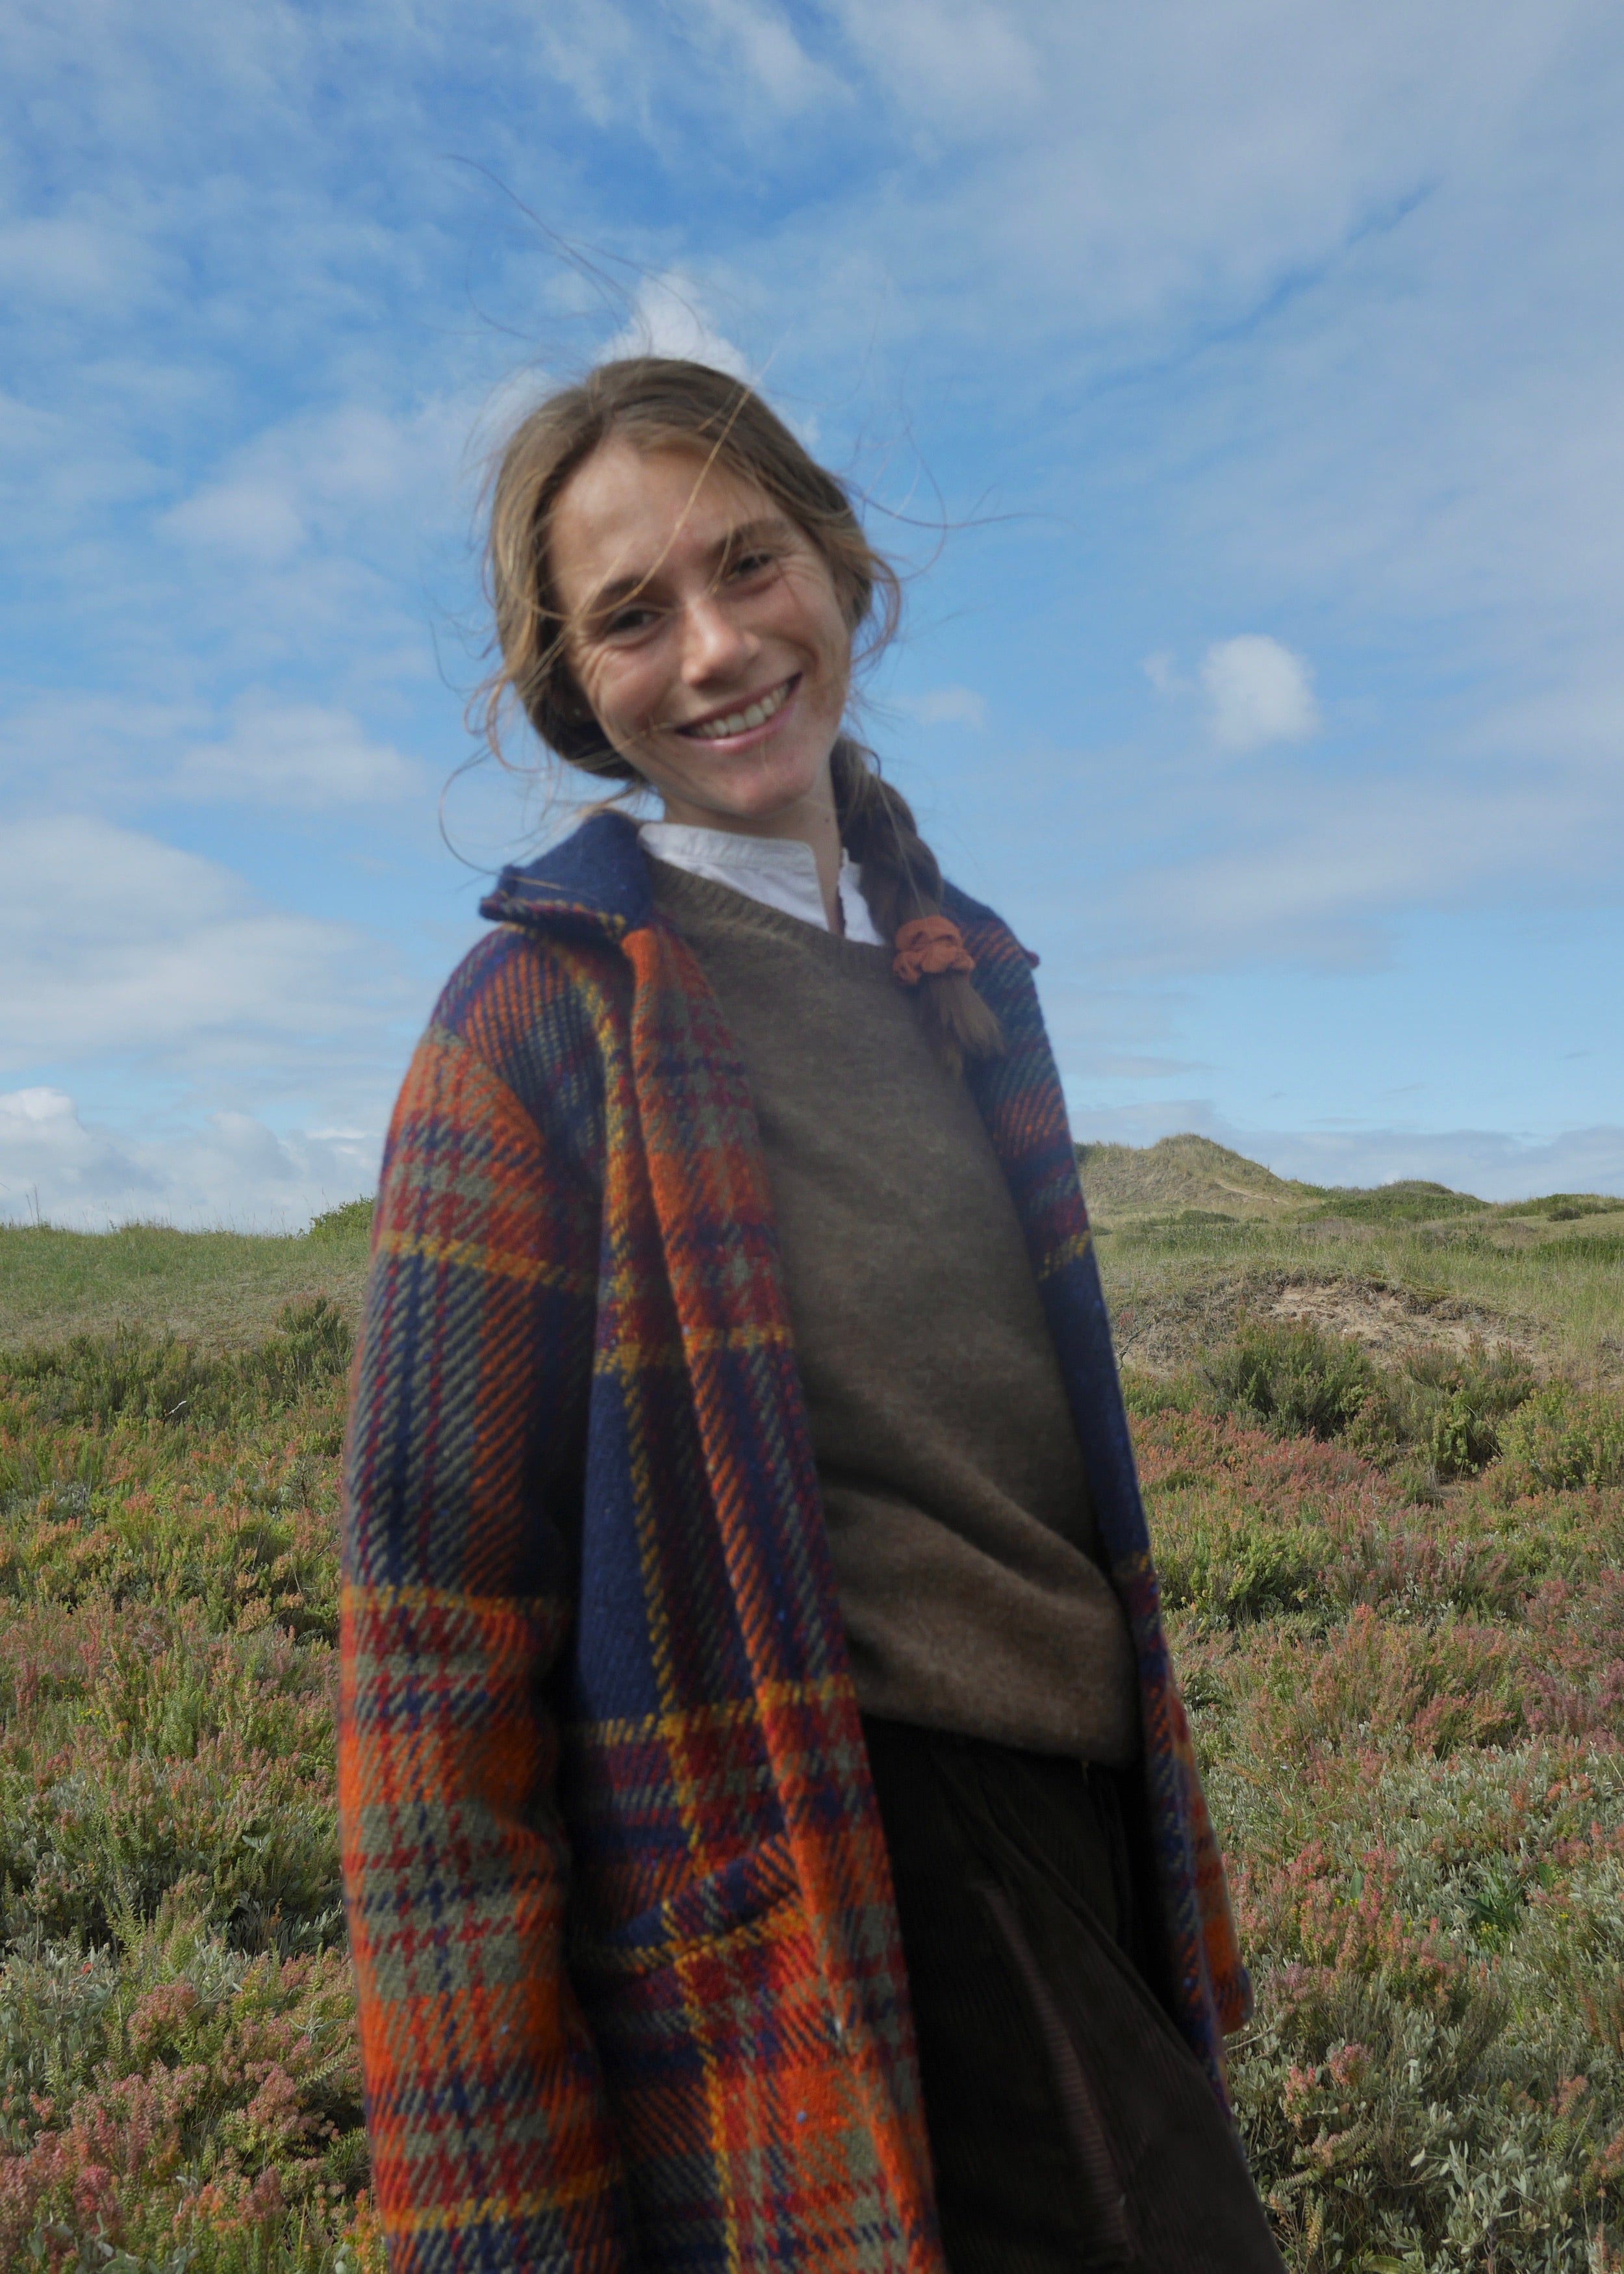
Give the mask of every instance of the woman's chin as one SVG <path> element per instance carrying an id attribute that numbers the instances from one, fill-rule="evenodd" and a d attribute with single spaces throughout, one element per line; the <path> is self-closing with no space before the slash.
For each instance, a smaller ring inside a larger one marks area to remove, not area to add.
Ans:
<path id="1" fill-rule="evenodd" d="M 706 779 L 655 783 L 670 818 L 710 826 L 763 827 L 823 805 L 829 794 L 829 757 L 746 751 L 734 762 L 716 768 Z"/>

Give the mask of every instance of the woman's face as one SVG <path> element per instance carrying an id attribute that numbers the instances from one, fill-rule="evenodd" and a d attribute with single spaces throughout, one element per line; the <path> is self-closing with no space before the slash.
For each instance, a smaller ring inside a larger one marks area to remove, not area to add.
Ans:
<path id="1" fill-rule="evenodd" d="M 552 516 L 548 567 L 566 624 L 567 659 L 607 740 L 662 796 L 667 818 L 696 825 L 782 833 L 832 809 L 829 759 L 848 697 L 851 639 L 828 565 L 812 541 L 755 485 L 684 448 L 642 449 L 614 437 L 583 463 L 560 492 Z"/>

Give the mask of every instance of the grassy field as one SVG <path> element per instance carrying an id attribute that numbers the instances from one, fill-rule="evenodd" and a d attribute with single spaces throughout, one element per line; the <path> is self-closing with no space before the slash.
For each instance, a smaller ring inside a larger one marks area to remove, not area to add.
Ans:
<path id="1" fill-rule="evenodd" d="M 355 1322 L 365 1283 L 371 1210 L 365 1201 L 330 1210 L 303 1234 L 285 1237 L 184 1231 L 139 1224 L 100 1235 L 42 1227 L 0 1227 L 0 1350 L 124 1328 L 193 1341 L 212 1350 L 246 1348 L 272 1330 L 283 1307 L 326 1298 Z"/>
<path id="2" fill-rule="evenodd" d="M 1234 1872 L 1259 2010 L 1234 2052 L 1234 2085 L 1257 2172 L 1296 2274 L 1340 2268 L 1437 2274 L 1596 2274 L 1624 2263 L 1624 1211 L 1592 1195 L 1495 1209 L 1430 1186 L 1339 1194 L 1283 1183 L 1199 1139 L 1092 1150 L 1086 1162 L 1180 1670 Z M 340 1210 L 304 1237 L 0 1231 L 0 2267 L 106 2268 L 137 2274 L 382 2274 L 370 2205 L 332 1804 L 336 1472 L 345 1368 L 365 1257 L 365 1209 Z"/>
<path id="3" fill-rule="evenodd" d="M 1290 1183 L 1204 1139 L 1185 1135 L 1137 1153 L 1123 1146 L 1084 1148 L 1083 1171 L 1123 1357 L 1158 1370 L 1187 1362 L 1247 1314 L 1304 1317 L 1392 1352 L 1430 1342 L 1464 1347 L 1475 1335 L 1522 1351 L 1544 1369 L 1617 1382 L 1624 1377 L 1624 1198 L 1561 1193 L 1523 1203 L 1490 1206 L 1438 1186 L 1407 1182 L 1357 1193 Z"/>

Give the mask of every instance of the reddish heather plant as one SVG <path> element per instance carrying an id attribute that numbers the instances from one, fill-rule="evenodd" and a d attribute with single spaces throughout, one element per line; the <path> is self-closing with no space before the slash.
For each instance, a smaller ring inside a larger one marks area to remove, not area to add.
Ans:
<path id="1" fill-rule="evenodd" d="M 1604 2274 L 1624 2259 L 1624 1486 L 1539 1483 L 1528 1461 L 1420 1490 L 1377 1445 L 1293 1437 L 1172 1403 L 1139 1416 L 1136 1435 L 1187 1701 L 1231 1855 L 1244 1939 L 1260 1988 L 1257 2022 L 1235 2048 L 1232 2081 L 1254 2163 L 1295 2274 L 1388 2265 L 1441 2274 Z M 114 2248 L 159 2266 L 188 2251 L 194 2274 L 387 2274 L 370 2199 L 348 1966 L 342 1951 L 332 1784 L 335 1497 L 343 1353 L 320 1319 L 265 1362 L 88 1350 L 0 1391 L 0 2263 L 75 2270 Z M 1524 1430 L 1546 1462 L 1612 1442 L 1602 1408 L 1549 1400 Z M 167 1421 L 154 1391 L 184 1373 L 217 1399 L 225 1421 Z"/>

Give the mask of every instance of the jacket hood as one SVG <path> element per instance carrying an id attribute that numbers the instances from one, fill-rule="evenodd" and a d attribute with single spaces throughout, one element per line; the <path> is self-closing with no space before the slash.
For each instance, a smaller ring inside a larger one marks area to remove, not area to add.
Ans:
<path id="1" fill-rule="evenodd" d="M 492 892 L 480 901 L 480 913 L 491 921 L 566 935 L 597 933 L 618 940 L 650 921 L 652 900 L 647 862 L 639 845 L 636 825 L 625 814 L 602 812 L 591 816 L 567 839 L 531 862 L 504 867 Z"/>

